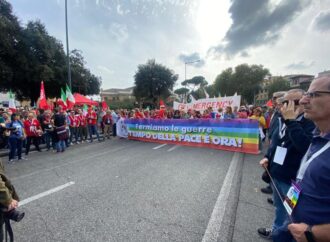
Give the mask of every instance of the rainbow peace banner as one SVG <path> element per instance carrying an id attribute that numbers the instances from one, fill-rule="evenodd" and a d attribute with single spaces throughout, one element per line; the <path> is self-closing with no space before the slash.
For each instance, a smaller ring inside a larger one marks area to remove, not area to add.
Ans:
<path id="1" fill-rule="evenodd" d="M 132 140 L 137 140 L 151 142 L 165 143 L 190 146 L 194 146 L 211 148 L 246 153 L 257 154 L 258 152 L 259 135 L 258 120 L 242 119 L 225 120 L 205 119 L 167 119 L 163 120 L 159 119 L 126 119 L 125 122 L 128 132 L 128 138 Z"/>

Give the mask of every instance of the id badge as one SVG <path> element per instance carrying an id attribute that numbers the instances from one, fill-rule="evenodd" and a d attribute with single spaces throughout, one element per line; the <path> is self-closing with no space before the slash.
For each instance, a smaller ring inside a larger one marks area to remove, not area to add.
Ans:
<path id="1" fill-rule="evenodd" d="M 283 165 L 287 152 L 287 148 L 281 147 L 282 146 L 277 146 L 274 157 L 273 162 L 274 162 L 280 165 Z"/>
<path id="2" fill-rule="evenodd" d="M 292 212 L 297 204 L 298 200 L 300 195 L 301 189 L 297 183 L 293 182 L 292 183 L 292 184 L 287 193 L 287 194 L 284 199 L 283 203 L 286 210 L 289 215 L 293 214 L 292 213 Z"/>

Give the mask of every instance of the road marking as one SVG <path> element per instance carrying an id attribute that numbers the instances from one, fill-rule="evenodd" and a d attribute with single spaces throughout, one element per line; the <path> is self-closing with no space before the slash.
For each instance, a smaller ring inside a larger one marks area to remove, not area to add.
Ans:
<path id="1" fill-rule="evenodd" d="M 225 213 L 225 209 L 227 206 L 229 196 L 234 179 L 238 179 L 234 176 L 239 163 L 242 154 L 237 152 L 233 156 L 230 166 L 228 170 L 221 189 L 214 208 L 206 230 L 202 240 L 202 242 L 214 242 L 218 240 L 220 233 L 221 225 L 224 219 Z"/>
<path id="2" fill-rule="evenodd" d="M 118 148 L 110 150 L 110 149 L 104 152 L 94 154 L 90 156 L 85 157 L 80 159 L 70 161 L 60 165 L 51 167 L 51 168 L 42 169 L 28 174 L 22 175 L 17 177 L 11 178 L 11 182 L 12 181 L 28 177 L 44 172 L 50 171 L 73 164 L 84 161 L 93 159 L 99 156 L 101 156 L 110 152 L 114 152 L 119 151 L 125 149 L 125 147 L 118 147 Z"/>
<path id="3" fill-rule="evenodd" d="M 176 145 L 172 147 L 168 150 L 166 151 L 170 152 L 174 150 L 180 146 L 178 145 Z"/>
<path id="4" fill-rule="evenodd" d="M 157 146 L 152 149 L 156 150 L 163 147 L 167 145 L 168 144 L 164 144 Z"/>
<path id="5" fill-rule="evenodd" d="M 59 191 L 65 189 L 65 188 L 75 184 L 76 183 L 72 181 L 65 184 L 54 188 L 49 190 L 36 195 L 23 200 L 19 202 L 19 206 L 23 206 L 31 202 L 41 198 L 47 196 L 51 194 Z"/>

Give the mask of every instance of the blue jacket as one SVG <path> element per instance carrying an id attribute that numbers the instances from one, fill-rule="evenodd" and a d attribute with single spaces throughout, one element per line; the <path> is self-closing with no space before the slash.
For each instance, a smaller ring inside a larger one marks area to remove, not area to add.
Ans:
<path id="1" fill-rule="evenodd" d="M 268 138 L 271 139 L 272 139 L 273 134 L 275 133 L 278 128 L 279 122 L 278 123 L 278 119 L 281 115 L 279 111 L 278 113 L 277 109 L 273 114 L 273 116 L 269 125 Z"/>
<path id="2" fill-rule="evenodd" d="M 269 159 L 270 163 L 270 173 L 274 178 L 286 183 L 291 184 L 291 180 L 295 180 L 297 172 L 300 166 L 300 163 L 302 158 L 306 152 L 311 142 L 313 135 L 313 131 L 315 127 L 314 123 L 310 120 L 304 118 L 302 113 L 296 120 L 285 120 L 281 119 L 281 123 L 284 122 L 287 128 L 286 129 L 284 137 L 280 137 L 274 138 L 274 143 L 271 144 L 265 156 Z M 281 146 L 287 148 L 287 153 L 283 165 L 280 165 L 272 161 L 273 160 L 277 146 Z M 274 131 L 279 135 L 279 130 L 281 127 Z M 272 135 L 276 135 L 275 133 Z"/>

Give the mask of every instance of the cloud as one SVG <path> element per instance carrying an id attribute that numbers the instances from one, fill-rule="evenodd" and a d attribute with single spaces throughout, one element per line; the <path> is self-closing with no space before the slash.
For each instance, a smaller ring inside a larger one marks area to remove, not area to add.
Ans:
<path id="1" fill-rule="evenodd" d="M 104 66 L 100 66 L 102 65 L 98 66 L 97 65 L 97 69 L 99 69 L 99 70 L 108 74 L 113 74 L 114 72 L 114 71 Z"/>
<path id="2" fill-rule="evenodd" d="M 205 65 L 205 60 L 201 58 L 200 54 L 196 52 L 195 53 L 189 54 L 180 54 L 178 58 L 180 58 L 178 59 L 184 63 L 191 62 L 199 60 L 198 62 L 191 63 L 190 65 L 197 67 L 201 67 Z"/>
<path id="3" fill-rule="evenodd" d="M 121 43 L 128 39 L 129 34 L 128 33 L 128 29 L 126 25 L 124 24 L 114 23 L 113 22 L 109 28 L 109 32 L 112 37 L 114 37 L 117 41 Z"/>
<path id="4" fill-rule="evenodd" d="M 319 30 L 317 31 L 323 32 L 330 31 L 330 8 L 329 10 L 323 11 L 318 14 L 313 21 L 313 25 L 314 29 Z"/>
<path id="5" fill-rule="evenodd" d="M 276 5 L 270 0 L 232 0 L 232 4 L 229 10 L 233 23 L 222 42 L 218 45 L 210 48 L 209 53 L 216 55 L 226 54 L 228 57 L 233 56 L 250 48 L 273 43 L 279 39 L 282 29 L 288 24 L 301 12 L 310 4 L 311 0 L 282 0 Z"/>
<path id="6" fill-rule="evenodd" d="M 285 67 L 286 69 L 301 70 L 307 69 L 313 66 L 314 66 L 315 62 L 316 61 L 312 61 L 308 63 L 303 62 L 305 61 L 302 61 L 298 62 L 292 63 L 288 65 Z"/>

